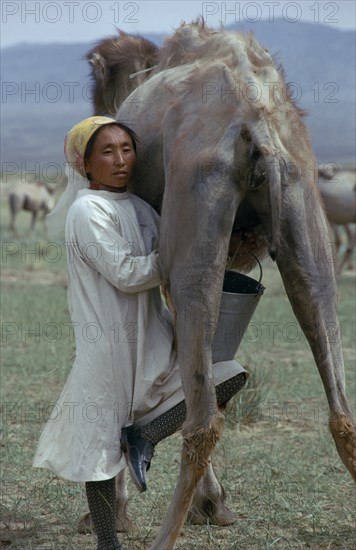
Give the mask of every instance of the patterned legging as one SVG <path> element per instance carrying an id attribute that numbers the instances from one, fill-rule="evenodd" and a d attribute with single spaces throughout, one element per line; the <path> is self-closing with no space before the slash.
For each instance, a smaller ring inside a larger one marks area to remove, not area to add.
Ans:
<path id="1" fill-rule="evenodd" d="M 140 432 L 143 438 L 150 440 L 155 445 L 181 428 L 185 420 L 186 414 L 186 405 L 184 400 L 163 414 L 148 424 L 140 428 Z M 245 384 L 247 377 L 245 373 L 241 373 L 227 380 L 216 387 L 216 392 L 217 402 L 220 407 L 224 406 Z"/>
<path id="2" fill-rule="evenodd" d="M 115 478 L 108 479 L 110 480 L 86 482 L 85 485 L 88 504 L 94 525 L 98 541 L 97 550 L 123 550 L 123 546 L 119 542 L 116 532 L 116 509 Z"/>

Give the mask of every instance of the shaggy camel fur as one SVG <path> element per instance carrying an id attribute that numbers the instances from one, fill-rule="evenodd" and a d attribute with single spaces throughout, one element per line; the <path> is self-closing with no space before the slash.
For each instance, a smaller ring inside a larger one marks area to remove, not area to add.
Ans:
<path id="1" fill-rule="evenodd" d="M 265 250 L 277 262 L 289 300 L 311 348 L 324 386 L 330 409 L 329 426 L 341 459 L 356 480 L 356 430 L 346 395 L 340 332 L 336 309 L 337 297 L 333 266 L 330 262 L 328 228 L 316 184 L 317 169 L 308 134 L 302 119 L 302 112 L 291 99 L 282 74 L 267 51 L 259 45 L 253 36 L 235 32 L 213 31 L 200 21 L 183 24 L 153 57 L 151 63 L 157 66 L 150 71 L 138 75 L 142 82 L 117 109 L 124 91 L 134 79 L 127 72 L 127 63 L 135 63 L 135 72 L 138 68 L 135 50 L 142 51 L 140 37 L 130 37 L 130 45 L 126 52 L 126 64 L 110 62 L 110 71 L 106 60 L 107 44 L 118 49 L 119 60 L 125 58 L 127 35 L 121 33 L 118 37 L 104 41 L 88 54 L 94 77 L 96 114 L 110 113 L 131 126 L 141 137 L 133 192 L 152 204 L 161 214 L 160 258 L 175 312 L 175 325 L 180 367 L 187 408 L 187 418 L 182 430 L 183 444 L 180 473 L 171 504 L 152 550 L 172 549 L 185 519 L 197 485 L 210 466 L 210 456 L 223 430 L 223 417 L 217 407 L 212 371 L 211 342 L 215 330 L 230 239 L 239 247 L 246 232 L 254 231 L 259 237 L 259 255 Z M 250 256 L 240 248 L 235 259 L 235 268 L 247 270 L 251 267 Z M 140 68 L 148 68 L 145 60 Z"/>

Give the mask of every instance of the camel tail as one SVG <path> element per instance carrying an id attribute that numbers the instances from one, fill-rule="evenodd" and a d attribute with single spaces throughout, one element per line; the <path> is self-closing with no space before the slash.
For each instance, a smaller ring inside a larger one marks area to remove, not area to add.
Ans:
<path id="1" fill-rule="evenodd" d="M 282 201 L 281 198 L 281 167 L 274 142 L 268 125 L 265 119 L 261 117 L 259 120 L 248 125 L 249 130 L 254 143 L 262 155 L 266 163 L 269 186 L 269 190 L 271 213 L 271 224 L 269 244 L 269 253 L 272 260 L 276 260 L 278 253 L 280 238 L 280 230 L 281 208 Z"/>
<path id="2" fill-rule="evenodd" d="M 281 181 L 280 164 L 276 158 L 271 158 L 267 160 L 269 180 L 269 188 L 271 208 L 271 239 L 269 249 L 269 253 L 272 260 L 275 261 L 277 257 L 279 247 L 280 235 L 281 202 Z"/>

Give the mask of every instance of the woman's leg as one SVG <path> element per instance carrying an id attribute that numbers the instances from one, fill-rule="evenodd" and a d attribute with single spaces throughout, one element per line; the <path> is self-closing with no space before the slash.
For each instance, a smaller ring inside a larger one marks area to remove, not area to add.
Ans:
<path id="1" fill-rule="evenodd" d="M 140 436 L 150 441 L 155 445 L 181 428 L 186 416 L 186 406 L 184 400 L 177 405 L 146 425 L 140 428 Z M 217 402 L 220 407 L 224 407 L 229 400 L 245 385 L 248 376 L 244 373 L 241 373 L 220 384 L 216 387 Z"/>
<path id="2" fill-rule="evenodd" d="M 94 525 L 98 541 L 97 550 L 123 550 L 123 546 L 119 542 L 116 532 L 115 487 L 115 478 L 102 481 L 86 482 L 85 485 L 87 498 L 90 511 Z"/>

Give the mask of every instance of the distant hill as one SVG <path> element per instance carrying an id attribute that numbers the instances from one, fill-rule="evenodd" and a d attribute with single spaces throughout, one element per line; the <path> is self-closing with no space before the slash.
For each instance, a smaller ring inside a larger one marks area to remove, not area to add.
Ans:
<path id="1" fill-rule="evenodd" d="M 24 43 L 2 50 L 1 78 L 2 82 L 2 170 L 7 163 L 24 164 L 29 169 L 35 169 L 36 162 L 40 171 L 50 170 L 50 163 L 64 164 L 63 137 L 70 127 L 77 121 L 92 114 L 90 98 L 89 65 L 82 57 L 94 44 L 28 44 Z M 355 32 L 338 30 L 326 26 L 299 22 L 295 24 L 277 20 L 272 23 L 264 21 L 249 25 L 245 23 L 226 27 L 226 30 L 253 31 L 258 39 L 284 66 L 287 81 L 292 82 L 292 88 L 299 99 L 299 105 L 309 112 L 306 123 L 310 130 L 315 151 L 320 162 L 355 163 Z M 160 46 L 165 35 L 144 35 Z"/>

